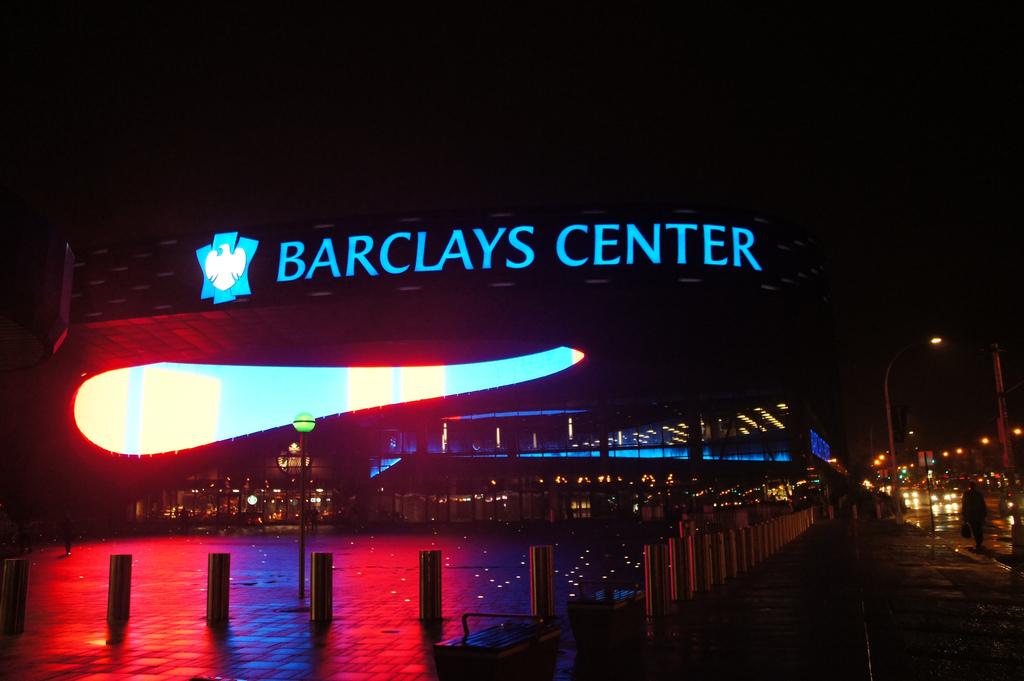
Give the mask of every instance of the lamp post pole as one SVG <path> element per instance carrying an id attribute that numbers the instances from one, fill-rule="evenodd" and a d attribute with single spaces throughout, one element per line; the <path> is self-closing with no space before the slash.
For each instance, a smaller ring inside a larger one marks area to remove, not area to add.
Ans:
<path id="1" fill-rule="evenodd" d="M 1006 402 L 1006 392 L 1004 386 L 1000 354 L 1003 349 L 996 343 L 991 346 L 997 403 L 997 429 L 1002 451 L 1004 473 L 1008 474 L 1012 481 L 1015 465 L 1011 450 Z"/>
<path id="2" fill-rule="evenodd" d="M 896 453 L 889 385 L 890 374 L 897 359 L 907 351 L 921 344 L 921 342 L 914 342 L 897 352 L 888 363 L 885 374 L 884 383 L 884 397 L 890 456 L 892 464 L 892 495 L 895 502 L 895 520 L 898 525 L 903 522 L 902 505 L 899 489 L 898 464 Z M 942 343 L 942 338 L 934 337 L 928 342 L 933 345 L 938 345 Z"/>
<path id="3" fill-rule="evenodd" d="M 299 599 L 305 599 L 305 549 L 306 527 L 307 483 L 308 470 L 304 439 L 305 434 L 311 432 L 315 426 L 315 418 L 310 414 L 303 412 L 296 416 L 292 423 L 299 436 L 300 478 L 300 495 L 299 518 L 300 531 L 299 544 L 299 560 L 298 589 Z"/>
<path id="4" fill-rule="evenodd" d="M 299 436 L 300 470 L 300 497 L 299 520 L 300 527 L 299 548 L 299 599 L 304 598 L 305 592 L 304 586 L 305 564 L 306 513 L 306 499 L 307 495 L 306 480 L 307 475 L 306 466 L 306 454 L 304 444 L 304 433 L 300 431 Z"/>
<path id="5" fill-rule="evenodd" d="M 886 415 L 889 450 L 891 465 L 892 496 L 895 502 L 895 520 L 897 524 L 902 524 L 902 511 L 899 490 L 898 467 L 896 453 L 892 417 L 892 409 L 889 388 L 889 379 L 892 367 L 896 359 L 908 348 L 904 348 L 891 359 L 886 370 L 884 384 L 884 398 Z"/>

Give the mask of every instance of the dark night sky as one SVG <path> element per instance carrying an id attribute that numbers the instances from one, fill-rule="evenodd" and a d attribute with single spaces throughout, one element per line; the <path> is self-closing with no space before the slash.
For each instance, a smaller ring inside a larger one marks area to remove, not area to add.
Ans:
<path id="1" fill-rule="evenodd" d="M 878 448 L 885 437 L 880 382 L 888 356 L 915 338 L 941 333 L 957 341 L 948 348 L 907 355 L 893 381 L 897 401 L 911 403 L 927 445 L 952 446 L 993 429 L 992 369 L 979 349 L 995 339 L 1005 345 L 1007 384 L 1024 379 L 1024 328 L 1021 313 L 1019 210 L 1022 43 L 1016 16 L 937 12 L 907 18 L 833 13 L 829 18 L 763 11 L 711 17 L 700 15 L 627 16 L 546 12 L 542 15 L 390 16 L 385 24 L 347 15 L 255 14 L 250 3 L 170 17 L 150 9 L 134 15 L 80 9 L 45 15 L 6 8 L 3 17 L 4 125 L 0 185 L 19 194 L 67 235 L 73 246 L 274 221 L 392 210 L 651 201 L 686 201 L 754 209 L 802 224 L 822 238 L 829 252 L 849 442 L 854 456 L 865 456 L 871 428 Z M 1011 399 L 1011 414 L 1024 421 L 1024 388 Z"/>

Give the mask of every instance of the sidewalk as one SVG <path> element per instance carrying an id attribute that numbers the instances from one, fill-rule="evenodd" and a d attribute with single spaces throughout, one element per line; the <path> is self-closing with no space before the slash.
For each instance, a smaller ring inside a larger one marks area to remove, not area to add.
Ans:
<path id="1" fill-rule="evenodd" d="M 683 604 L 680 614 L 671 618 L 653 641 L 647 660 L 648 679 L 690 678 L 695 679 L 728 678 L 929 679 L 1024 679 L 1024 577 L 988 557 L 956 552 L 956 544 L 933 540 L 913 527 L 898 528 L 891 522 L 837 520 L 818 523 L 770 559 L 711 594 Z"/>
<path id="2" fill-rule="evenodd" d="M 970 540 L 959 542 L 941 538 L 934 540 L 927 534 L 911 528 L 900 529 L 890 523 L 859 523 L 857 541 L 866 596 L 865 607 L 876 669 L 888 671 L 884 677 L 877 673 L 875 678 L 928 679 L 985 679 L 989 681 L 1024 678 L 1024 575 L 995 561 L 990 555 L 977 555 L 963 550 Z"/>
<path id="3" fill-rule="evenodd" d="M 565 601 L 581 580 L 643 580 L 641 545 L 662 540 L 674 527 L 654 524 L 612 528 L 578 525 L 532 528 L 531 536 L 466 531 L 426 537 L 420 532 L 379 536 L 321 534 L 311 548 L 335 553 L 335 622 L 324 631 L 309 626 L 309 614 L 297 608 L 294 541 L 289 537 L 164 537 L 83 543 L 66 559 L 61 547 L 45 546 L 32 553 L 26 633 L 0 639 L 0 678 L 184 679 L 196 675 L 246 679 L 327 679 L 331 681 L 426 681 L 434 678 L 431 643 L 461 633 L 460 613 L 468 611 L 527 612 L 529 604 L 528 546 L 533 543 L 556 543 L 556 598 L 562 618 Z M 737 679 L 836 680 L 981 679 L 1024 679 L 1024 577 L 986 556 L 956 551 L 969 540 L 929 535 L 914 527 L 897 528 L 891 521 L 820 521 L 753 570 L 681 606 L 679 614 L 654 623 L 640 659 L 625 660 L 620 680 Z M 441 549 L 447 560 L 444 580 L 446 619 L 440 628 L 417 621 L 417 553 L 426 544 Z M 204 622 L 207 553 L 232 552 L 231 621 L 224 629 L 209 629 Z M 108 561 L 111 553 L 134 554 L 131 621 L 111 628 L 105 622 Z M 565 620 L 556 679 L 576 681 L 575 644 Z"/>

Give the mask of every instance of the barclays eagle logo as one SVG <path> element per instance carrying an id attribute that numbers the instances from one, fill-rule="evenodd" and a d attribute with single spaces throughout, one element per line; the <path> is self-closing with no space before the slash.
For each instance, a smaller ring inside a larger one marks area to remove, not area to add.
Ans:
<path id="1" fill-rule="evenodd" d="M 259 241 L 243 237 L 239 238 L 237 232 L 215 234 L 212 243 L 196 250 L 196 255 L 204 276 L 201 299 L 213 298 L 214 304 L 232 301 L 238 296 L 251 294 L 248 278 L 249 266 L 258 246 Z"/>

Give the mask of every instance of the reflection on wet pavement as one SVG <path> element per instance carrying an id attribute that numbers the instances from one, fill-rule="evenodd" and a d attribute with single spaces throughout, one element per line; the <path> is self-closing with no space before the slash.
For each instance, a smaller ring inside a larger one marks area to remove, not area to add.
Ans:
<path id="1" fill-rule="evenodd" d="M 295 535 L 203 536 L 131 539 L 76 545 L 70 558 L 54 547 L 32 553 L 26 632 L 0 640 L 0 667 L 19 678 L 43 678 L 57 674 L 93 674 L 96 679 L 138 674 L 140 678 L 186 678 L 193 675 L 220 675 L 231 678 L 314 678 L 403 679 L 434 678 L 431 644 L 462 633 L 457 617 L 464 611 L 529 612 L 528 545 L 555 543 L 556 601 L 563 612 L 568 596 L 588 580 L 642 581 L 640 564 L 644 534 L 654 539 L 671 531 L 666 525 L 627 528 L 629 539 L 613 528 L 538 528 L 526 533 L 512 529 L 454 529 L 449 534 L 407 530 L 375 536 L 320 533 L 309 543 L 308 550 L 334 552 L 334 623 L 319 629 L 310 626 L 308 612 L 297 597 L 297 540 Z M 444 557 L 443 585 L 445 622 L 429 627 L 418 622 L 418 550 L 440 548 Z M 206 554 L 213 552 L 232 553 L 230 621 L 222 630 L 205 626 Z M 114 629 L 106 624 L 108 555 L 125 552 L 134 555 L 130 621 Z M 568 676 L 574 658 L 571 631 L 564 626 L 559 662 L 560 676 Z"/>

